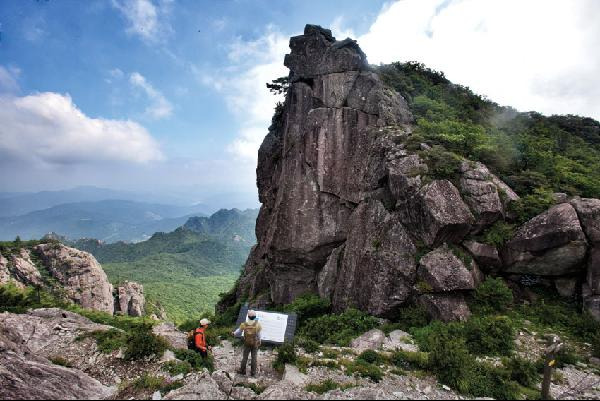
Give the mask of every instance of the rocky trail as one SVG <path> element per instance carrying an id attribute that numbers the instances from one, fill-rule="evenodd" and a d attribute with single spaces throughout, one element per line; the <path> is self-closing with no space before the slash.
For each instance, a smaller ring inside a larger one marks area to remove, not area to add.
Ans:
<path id="1" fill-rule="evenodd" d="M 164 364 L 175 359 L 173 352 L 168 350 L 160 359 L 149 361 L 125 361 L 122 349 L 106 354 L 99 351 L 95 340 L 85 334 L 116 329 L 109 326 L 97 324 L 80 315 L 55 308 L 33 310 L 26 314 L 0 313 L 0 396 L 4 399 L 211 399 L 407 399 L 465 399 L 465 397 L 438 383 L 435 377 L 421 371 L 400 371 L 389 366 L 381 366 L 385 374 L 379 382 L 347 373 L 344 363 L 354 361 L 360 352 L 372 348 L 382 353 L 397 350 L 418 351 L 409 334 L 395 330 L 387 336 L 379 330 L 371 330 L 355 340 L 350 347 L 323 347 L 312 355 L 299 349 L 298 358 L 303 361 L 302 368 L 286 364 L 283 374 L 272 368 L 277 355 L 273 348 L 263 346 L 259 353 L 259 371 L 256 378 L 236 374 L 241 358 L 241 348 L 226 340 L 213 349 L 214 371 L 206 370 L 184 374 L 171 375 L 162 368 Z M 558 370 L 560 378 L 552 387 L 553 396 L 569 399 L 597 399 L 600 395 L 600 378 L 590 366 L 579 364 Z M 154 331 L 162 333 L 174 349 L 185 346 L 185 334 L 175 329 L 173 325 L 163 323 L 155 326 Z M 537 353 L 532 350 L 539 342 L 530 333 L 520 333 L 516 341 L 519 350 L 535 357 Z M 161 388 L 153 389 L 134 385 L 142 376 L 161 379 Z"/>

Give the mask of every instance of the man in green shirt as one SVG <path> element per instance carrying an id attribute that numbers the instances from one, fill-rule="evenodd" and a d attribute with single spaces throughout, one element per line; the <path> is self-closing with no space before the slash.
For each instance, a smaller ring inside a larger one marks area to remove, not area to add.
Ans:
<path id="1" fill-rule="evenodd" d="M 251 353 L 251 374 L 254 378 L 256 375 L 257 361 L 257 355 L 261 342 L 261 332 L 262 328 L 256 317 L 256 312 L 251 309 L 248 313 L 248 318 L 246 322 L 241 324 L 240 327 L 232 334 L 235 336 L 243 335 L 244 344 L 243 357 L 239 373 L 245 376 L 247 364 L 249 354 Z"/>

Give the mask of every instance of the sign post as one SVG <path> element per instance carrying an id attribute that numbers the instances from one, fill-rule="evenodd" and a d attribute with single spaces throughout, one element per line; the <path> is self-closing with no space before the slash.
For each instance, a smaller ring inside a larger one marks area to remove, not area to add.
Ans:
<path id="1" fill-rule="evenodd" d="M 262 325 L 261 338 L 261 342 L 274 345 L 281 345 L 287 342 L 293 341 L 297 325 L 297 314 L 295 313 L 288 314 L 277 312 L 271 312 L 259 310 L 256 310 L 257 320 Z M 239 328 L 240 324 L 247 321 L 247 316 L 249 308 L 248 304 L 246 304 L 241 307 L 236 324 Z"/>

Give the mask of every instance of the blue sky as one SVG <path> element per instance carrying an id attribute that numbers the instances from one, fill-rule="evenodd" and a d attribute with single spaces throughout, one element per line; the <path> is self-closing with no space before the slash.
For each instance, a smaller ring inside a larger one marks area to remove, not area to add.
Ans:
<path id="1" fill-rule="evenodd" d="M 221 193 L 243 192 L 255 197 L 254 173 L 257 148 L 265 134 L 276 98 L 265 89 L 264 82 L 287 73 L 282 64 L 290 35 L 300 34 L 306 22 L 331 27 L 338 38 L 356 37 L 372 63 L 417 60 L 446 72 L 447 76 L 497 101 L 523 110 L 583 114 L 599 118 L 600 29 L 598 25 L 600 6 L 593 0 L 407 0 L 390 3 L 378 0 L 333 1 L 149 0 L 5 0 L 0 3 L 0 191 L 30 191 L 91 185 L 130 190 L 189 193 L 191 201 Z"/>

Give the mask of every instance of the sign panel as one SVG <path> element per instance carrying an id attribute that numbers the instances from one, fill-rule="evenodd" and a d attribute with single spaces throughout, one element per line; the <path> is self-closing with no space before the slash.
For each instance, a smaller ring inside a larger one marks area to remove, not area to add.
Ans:
<path id="1" fill-rule="evenodd" d="M 262 325 L 261 337 L 262 343 L 281 344 L 287 341 L 292 341 L 296 330 L 297 316 L 296 314 L 287 314 L 276 312 L 272 312 L 256 310 L 257 320 Z M 247 321 L 248 306 L 246 303 L 240 310 L 237 323 L 238 327 L 243 322 Z"/>

